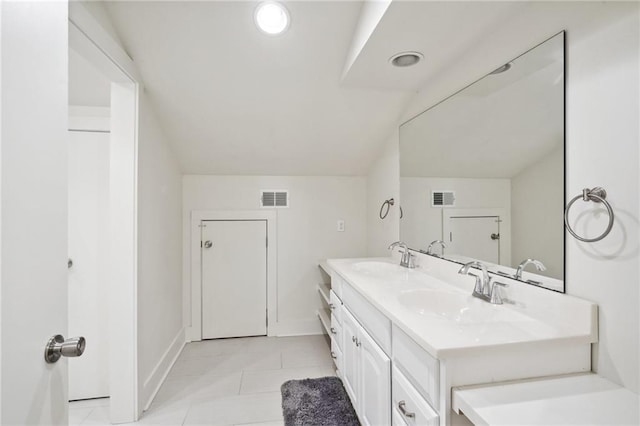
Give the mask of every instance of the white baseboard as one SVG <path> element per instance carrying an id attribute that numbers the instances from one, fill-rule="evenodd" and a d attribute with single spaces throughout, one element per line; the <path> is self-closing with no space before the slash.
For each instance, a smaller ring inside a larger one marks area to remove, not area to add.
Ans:
<path id="1" fill-rule="evenodd" d="M 201 335 L 197 334 L 196 336 L 194 327 L 189 326 L 185 328 L 185 330 L 186 342 L 201 341 Z"/>
<path id="2" fill-rule="evenodd" d="M 270 326 L 268 332 L 270 336 L 287 336 L 310 335 L 323 334 L 324 332 L 319 320 L 317 317 L 307 320 L 280 321 L 273 326 Z"/>
<path id="3" fill-rule="evenodd" d="M 148 409 L 172 367 L 181 353 L 185 345 L 185 328 L 181 328 L 149 376 L 144 382 L 141 392 L 141 396 L 140 400 L 143 404 L 144 410 Z"/>

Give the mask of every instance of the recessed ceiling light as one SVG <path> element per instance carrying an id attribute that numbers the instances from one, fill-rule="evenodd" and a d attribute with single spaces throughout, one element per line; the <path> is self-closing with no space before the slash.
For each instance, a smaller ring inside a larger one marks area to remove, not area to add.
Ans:
<path id="1" fill-rule="evenodd" d="M 256 24 L 261 31 L 270 35 L 276 35 L 282 33 L 288 29 L 290 22 L 290 18 L 288 10 L 280 3 L 272 1 L 268 1 L 259 4 L 255 10 L 254 17 Z"/>
<path id="2" fill-rule="evenodd" d="M 407 52 L 402 52 L 395 55 L 390 58 L 389 61 L 391 64 L 397 67 L 407 67 L 412 66 L 416 64 L 423 59 L 423 55 L 418 52 L 409 51 Z"/>

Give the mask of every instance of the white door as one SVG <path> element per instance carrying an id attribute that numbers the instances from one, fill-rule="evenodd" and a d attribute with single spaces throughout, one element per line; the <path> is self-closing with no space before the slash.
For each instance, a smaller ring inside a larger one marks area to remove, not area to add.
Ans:
<path id="1" fill-rule="evenodd" d="M 68 315 L 70 336 L 81 335 L 85 337 L 88 344 L 83 356 L 69 364 L 69 400 L 105 397 L 109 395 L 108 319 L 108 303 L 104 302 L 109 300 L 107 260 L 109 245 L 108 235 L 109 211 L 109 133 L 73 131 L 69 133 L 68 177 L 69 181 L 68 204 L 69 257 L 73 263 L 69 270 L 69 310 Z"/>
<path id="2" fill-rule="evenodd" d="M 450 218 L 449 227 L 449 236 L 445 235 L 445 241 L 447 241 L 447 253 L 456 254 L 494 264 L 499 264 L 499 258 L 500 242 L 499 235 L 500 231 L 499 226 L 500 220 L 498 216 L 457 216 Z"/>
<path id="3" fill-rule="evenodd" d="M 64 358 L 53 364 L 44 363 L 44 348 L 51 335 L 61 334 L 67 337 L 67 262 L 67 96 L 68 3 L 64 2 L 2 2 L 0 6 L 0 37 L 2 44 L 0 51 L 0 166 L 2 177 L 0 184 L 1 203 L 0 222 L 1 249 L 0 253 L 1 307 L 0 372 L 2 383 L 0 399 L 1 425 L 60 425 L 68 423 L 67 385 L 67 363 L 77 360 Z"/>
<path id="4" fill-rule="evenodd" d="M 267 301 L 267 220 L 244 220 L 232 221 L 201 221 L 202 247 L 202 339 L 233 337 L 266 335 Z"/>

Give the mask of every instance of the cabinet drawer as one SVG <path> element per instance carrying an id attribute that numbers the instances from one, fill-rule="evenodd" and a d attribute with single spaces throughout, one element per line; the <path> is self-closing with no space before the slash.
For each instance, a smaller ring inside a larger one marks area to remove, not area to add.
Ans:
<path id="1" fill-rule="evenodd" d="M 332 288 L 330 291 L 330 305 L 329 305 L 331 312 L 331 320 L 333 325 L 334 320 L 341 324 L 342 322 L 342 302 Z"/>
<path id="2" fill-rule="evenodd" d="M 406 375 L 417 390 L 431 405 L 437 409 L 439 408 L 439 362 L 416 343 L 398 327 L 393 326 L 393 363 Z"/>
<path id="3" fill-rule="evenodd" d="M 363 327 L 372 337 L 387 355 L 391 353 L 391 322 L 380 312 L 367 301 L 349 285 L 345 283 L 342 289 L 343 295 L 343 301 L 346 308 L 353 314 Z"/>
<path id="4" fill-rule="evenodd" d="M 333 313 L 331 317 L 330 336 L 333 344 L 334 340 L 341 349 L 343 348 L 343 342 L 342 323 L 337 321 Z"/>
<path id="5" fill-rule="evenodd" d="M 393 366 L 392 373 L 392 404 L 394 413 L 393 416 L 394 420 L 400 416 L 408 426 L 439 426 L 439 417 L 437 413 L 429 404 L 418 392 L 415 388 L 397 368 Z"/>
<path id="6" fill-rule="evenodd" d="M 331 355 L 335 364 L 336 368 L 339 372 L 343 370 L 343 353 L 340 346 L 338 344 L 336 340 L 337 339 L 332 338 L 331 341 Z"/>

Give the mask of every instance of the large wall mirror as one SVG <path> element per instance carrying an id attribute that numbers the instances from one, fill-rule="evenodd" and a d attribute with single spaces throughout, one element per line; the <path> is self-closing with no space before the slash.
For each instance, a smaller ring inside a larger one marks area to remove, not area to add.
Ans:
<path id="1" fill-rule="evenodd" d="M 410 248 L 426 252 L 432 240 L 442 240 L 446 246 L 443 253 L 439 244 L 432 246 L 431 252 L 449 260 L 462 263 L 473 259 L 482 261 L 496 274 L 515 276 L 519 265 L 527 259 L 535 259 L 544 265 L 545 270 L 537 270 L 536 264 L 528 264 L 518 279 L 558 291 L 564 292 L 564 229 L 563 216 L 565 200 L 564 145 L 564 31 L 502 66 L 474 83 L 401 125 L 400 130 L 400 196 L 403 215 L 400 221 L 400 237 Z"/>

